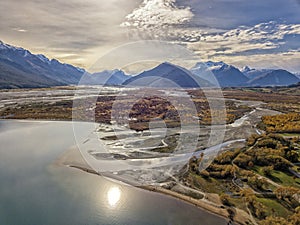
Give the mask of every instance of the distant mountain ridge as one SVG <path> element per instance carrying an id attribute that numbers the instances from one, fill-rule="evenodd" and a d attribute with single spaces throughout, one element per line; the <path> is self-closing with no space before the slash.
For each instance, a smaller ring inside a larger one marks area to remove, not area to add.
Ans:
<path id="1" fill-rule="evenodd" d="M 240 70 L 232 65 L 229 65 L 223 62 L 215 62 L 210 61 L 203 63 L 201 62 L 196 64 L 191 70 L 194 73 L 207 78 L 207 76 L 214 76 L 217 81 L 221 87 L 251 87 L 284 86 L 288 86 L 300 82 L 300 78 L 296 75 L 282 69 L 260 69 L 262 70 L 253 69 L 247 66 Z"/>
<path id="2" fill-rule="evenodd" d="M 169 88 L 174 88 L 179 87 L 184 88 L 188 88 L 207 87 L 212 85 L 205 79 L 198 76 L 193 75 L 190 71 L 182 67 L 166 62 L 165 62 L 150 70 L 145 71 L 137 75 L 132 77 L 124 82 L 123 85 L 134 86 L 152 87 Z"/>
<path id="3" fill-rule="evenodd" d="M 81 68 L 75 67 L 69 64 L 60 63 L 59 61 L 55 59 L 50 60 L 42 54 L 36 55 L 32 54 L 31 52 L 22 48 L 12 46 L 4 43 L 0 40 L 0 87 L 4 88 L 45 87 L 63 85 L 75 84 L 79 81 L 85 70 Z"/>
<path id="4" fill-rule="evenodd" d="M 251 80 L 249 82 L 250 85 L 253 86 L 287 86 L 295 84 L 299 82 L 300 82 L 300 79 L 295 75 L 285 70 L 281 69 L 277 69 L 275 70 L 271 70 L 264 73 L 260 75 L 255 77 Z"/>
<path id="5" fill-rule="evenodd" d="M 129 78 L 123 71 L 117 70 L 108 70 L 92 74 L 88 73 L 85 69 L 73 66 L 73 65 L 62 63 L 55 59 L 49 59 L 45 56 L 41 54 L 33 54 L 29 51 L 25 49 L 0 42 L 0 88 L 35 88 L 68 85 L 86 84 L 87 85 L 121 85 L 125 80 Z M 83 76 L 84 74 L 84 78 L 82 81 Z"/>
<path id="6" fill-rule="evenodd" d="M 249 81 L 249 80 L 239 69 L 231 65 L 229 65 L 223 62 L 217 62 L 207 61 L 209 62 L 202 63 L 198 63 L 191 69 L 192 73 L 197 75 L 207 80 L 209 75 L 210 76 L 214 75 L 216 79 L 221 87 L 230 87 L 235 86 L 233 87 L 245 86 L 243 85 Z"/>
<path id="7" fill-rule="evenodd" d="M 194 88 L 199 86 L 204 87 L 218 86 L 223 87 L 251 87 L 258 86 L 262 87 L 269 86 L 289 86 L 300 82 L 300 74 L 293 74 L 285 70 L 279 69 L 252 69 L 247 66 L 240 70 L 238 68 L 223 62 L 200 62 L 190 69 L 184 68 L 167 62 L 163 63 L 152 69 L 140 73 L 134 76 L 127 75 L 120 69 L 108 70 L 91 74 L 80 68 L 68 64 L 62 63 L 55 59 L 50 60 L 45 56 L 41 54 L 36 55 L 25 49 L 9 45 L 0 41 L 0 88 L 29 88 L 46 87 L 66 85 L 75 85 L 79 83 L 89 85 L 111 85 L 161 87 L 167 88 L 172 87 Z"/>
<path id="8" fill-rule="evenodd" d="M 242 69 L 242 71 L 249 79 L 248 84 L 245 86 L 288 86 L 300 82 L 300 77 L 296 75 L 298 74 L 293 74 L 286 70 L 280 69 L 256 69 L 250 68 L 247 66 Z"/>
<path id="9" fill-rule="evenodd" d="M 122 85 L 126 80 L 130 78 L 130 76 L 125 74 L 122 70 L 116 69 L 114 70 L 104 70 L 104 71 L 91 74 L 87 74 L 87 72 L 84 77 L 81 79 L 80 84 L 85 85 L 101 85 L 118 86 Z"/>
<path id="10" fill-rule="evenodd" d="M 251 68 L 248 66 L 246 66 L 242 68 L 241 72 L 251 80 L 262 75 L 267 73 L 273 70 L 271 69 L 257 69 Z"/>

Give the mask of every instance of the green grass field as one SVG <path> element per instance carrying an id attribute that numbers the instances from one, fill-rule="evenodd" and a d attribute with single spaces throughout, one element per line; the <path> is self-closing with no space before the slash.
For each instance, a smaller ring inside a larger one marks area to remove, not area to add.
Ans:
<path id="1" fill-rule="evenodd" d="M 286 217 L 292 214 L 291 212 L 279 203 L 276 199 L 262 198 L 257 198 L 257 201 L 263 204 L 266 208 L 267 217 L 268 216 L 275 216 Z"/>

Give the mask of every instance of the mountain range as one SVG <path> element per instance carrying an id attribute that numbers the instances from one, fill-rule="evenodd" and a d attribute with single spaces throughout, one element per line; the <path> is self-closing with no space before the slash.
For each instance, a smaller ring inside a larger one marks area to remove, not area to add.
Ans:
<path id="1" fill-rule="evenodd" d="M 158 87 L 181 87 L 185 88 L 208 87 L 217 85 L 221 87 L 245 87 L 286 86 L 295 84 L 300 82 L 299 74 L 294 74 L 282 69 L 262 69 L 258 70 L 245 67 L 241 70 L 236 67 L 227 64 L 223 62 L 212 62 L 212 61 L 196 63 L 194 67 L 188 69 L 166 62 L 163 63 L 154 68 L 133 76 L 127 75 L 120 69 L 108 70 L 91 74 L 81 68 L 73 66 L 69 64 L 62 63 L 55 59 L 51 60 L 40 54 L 36 55 L 25 49 L 18 47 L 11 46 L 0 41 L 0 88 L 29 88 L 57 86 L 82 84 L 89 85 L 118 85 L 135 86 Z"/>
<path id="2" fill-rule="evenodd" d="M 20 88 L 43 87 L 56 86 L 74 84 L 78 83 L 82 75 L 85 71 L 84 69 L 78 68 L 68 64 L 63 64 L 55 59 L 50 60 L 43 55 L 34 55 L 29 51 L 22 48 L 15 47 L 4 43 L 0 41 L 0 88 Z"/>

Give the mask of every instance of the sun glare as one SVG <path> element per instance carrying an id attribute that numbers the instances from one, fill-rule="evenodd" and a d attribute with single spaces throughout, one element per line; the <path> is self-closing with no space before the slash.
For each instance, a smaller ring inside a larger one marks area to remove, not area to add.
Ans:
<path id="1" fill-rule="evenodd" d="M 107 193 L 107 197 L 109 205 L 113 207 L 114 206 L 119 202 L 121 195 L 121 191 L 119 187 L 113 187 L 109 189 Z"/>

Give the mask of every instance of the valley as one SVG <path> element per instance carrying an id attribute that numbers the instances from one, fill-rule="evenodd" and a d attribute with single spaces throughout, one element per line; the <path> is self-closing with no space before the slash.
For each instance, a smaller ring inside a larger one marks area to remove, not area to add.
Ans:
<path id="1" fill-rule="evenodd" d="M 228 220 L 241 224 L 270 224 L 274 221 L 283 221 L 283 215 L 288 214 L 285 224 L 297 222 L 299 186 L 299 123 L 299 96 L 297 86 L 293 92 L 291 88 L 259 88 L 255 89 L 235 88 L 227 88 L 223 90 L 226 110 L 220 108 L 221 112 L 226 112 L 226 120 L 211 122 L 212 116 L 203 92 L 199 90 L 186 90 L 196 107 L 200 126 L 200 135 L 195 137 L 196 125 L 186 120 L 183 127 L 176 113 L 178 109 L 173 108 L 167 100 L 162 97 L 165 91 L 157 89 L 149 91 L 152 97 L 139 98 L 138 104 L 131 103 L 135 100 L 131 94 L 140 90 L 136 88 L 124 90 L 118 87 L 94 87 L 86 86 L 76 87 L 65 87 L 25 90 L 2 90 L 0 118 L 7 119 L 53 120 L 74 120 L 73 106 L 74 99 L 85 101 L 86 114 L 76 118 L 75 121 L 96 122 L 99 126 L 90 130 L 88 138 L 80 141 L 79 148 L 85 158 L 94 162 L 92 168 L 69 157 L 65 160 L 66 165 L 92 173 L 101 175 L 150 190 L 173 196 L 228 218 Z M 111 122 L 112 109 L 116 101 L 120 104 L 134 106 L 130 112 L 123 112 L 131 118 L 124 127 Z M 174 94 L 179 102 L 182 97 L 182 90 L 168 90 L 167 95 Z M 167 127 L 162 127 L 159 120 L 155 122 L 153 118 L 161 118 Z M 222 138 L 210 138 L 212 131 Z M 276 124 L 288 124 L 283 127 Z"/>
<path id="2" fill-rule="evenodd" d="M 106 1 L 58 0 L 52 1 L 30 0 L 24 1 L 0 1 L 0 225 L 300 225 L 300 4 L 300 0 L 253 0 L 249 1 L 235 0 L 204 1 L 198 0 L 130 0 Z"/>

